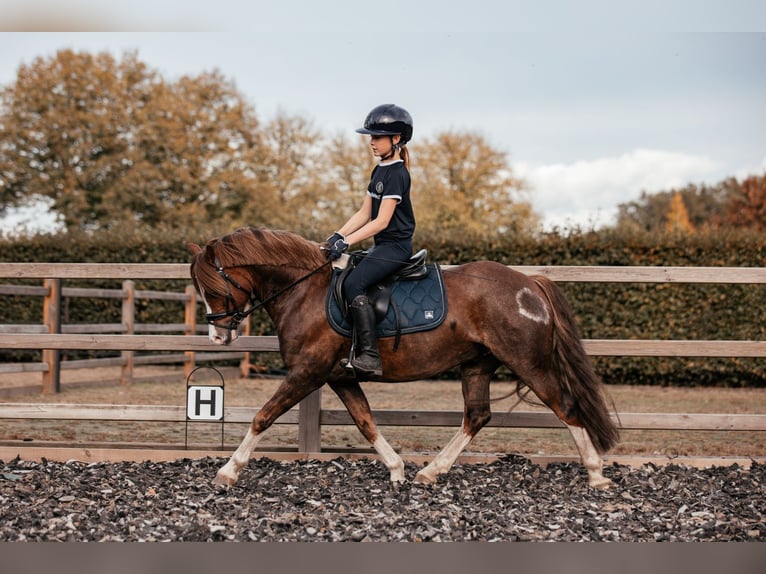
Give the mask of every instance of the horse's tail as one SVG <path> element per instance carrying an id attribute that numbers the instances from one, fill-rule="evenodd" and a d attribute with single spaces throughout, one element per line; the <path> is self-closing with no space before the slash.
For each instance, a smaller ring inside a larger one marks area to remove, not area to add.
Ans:
<path id="1" fill-rule="evenodd" d="M 532 279 L 541 288 L 551 305 L 553 320 L 553 352 L 552 365 L 559 382 L 572 398 L 574 403 L 570 411 L 573 418 L 580 422 L 587 432 L 596 449 L 601 453 L 608 451 L 616 444 L 619 438 L 619 432 L 609 413 L 604 386 L 601 380 L 595 372 L 591 361 L 584 348 L 571 306 L 560 288 L 551 280 L 542 276 L 536 276 Z"/>

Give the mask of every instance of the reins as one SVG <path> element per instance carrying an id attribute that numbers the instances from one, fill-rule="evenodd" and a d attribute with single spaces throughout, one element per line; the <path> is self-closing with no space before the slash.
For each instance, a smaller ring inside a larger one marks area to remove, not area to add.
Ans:
<path id="1" fill-rule="evenodd" d="M 219 327 L 231 330 L 236 330 L 240 322 L 267 304 L 305 280 L 317 273 L 333 261 L 328 260 L 321 265 L 282 288 L 273 293 L 263 300 L 259 300 L 253 289 L 249 291 L 243 287 L 227 273 L 217 257 L 216 257 L 213 263 L 217 273 L 222 277 L 227 284 L 232 286 L 245 293 L 248 294 L 250 307 L 246 310 L 240 311 L 236 309 L 218 313 L 205 314 L 205 318 L 209 324 L 213 324 L 220 319 L 231 318 L 230 324 Z M 227 295 L 227 308 L 233 298 L 230 292 Z"/>

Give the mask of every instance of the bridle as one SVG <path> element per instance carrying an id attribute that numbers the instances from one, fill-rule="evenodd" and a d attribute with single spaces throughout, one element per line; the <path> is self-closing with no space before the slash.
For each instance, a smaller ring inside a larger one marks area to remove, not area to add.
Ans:
<path id="1" fill-rule="evenodd" d="M 208 324 L 228 330 L 236 330 L 242 321 L 268 303 L 306 279 L 333 262 L 330 259 L 315 269 L 297 279 L 288 285 L 276 291 L 265 299 L 260 300 L 253 289 L 249 290 L 243 287 L 233 278 L 228 274 L 217 257 L 212 261 L 216 271 L 227 285 L 226 302 L 226 311 L 206 314 L 205 318 Z M 247 309 L 237 309 L 235 300 L 233 296 L 231 286 L 248 295 Z M 222 325 L 216 322 L 226 318 L 230 319 L 228 324 Z"/>
<path id="2" fill-rule="evenodd" d="M 216 271 L 224 281 L 227 287 L 226 300 L 226 311 L 217 313 L 209 313 L 205 315 L 207 323 L 216 327 L 231 330 L 236 330 L 241 322 L 263 305 L 259 300 L 254 290 L 248 290 L 243 287 L 233 278 L 228 274 L 217 257 L 212 261 Z M 245 310 L 240 310 L 236 308 L 236 304 L 231 287 L 238 289 L 248 295 L 248 304 L 250 307 Z M 225 325 L 216 324 L 218 320 L 230 318 L 229 324 Z"/>

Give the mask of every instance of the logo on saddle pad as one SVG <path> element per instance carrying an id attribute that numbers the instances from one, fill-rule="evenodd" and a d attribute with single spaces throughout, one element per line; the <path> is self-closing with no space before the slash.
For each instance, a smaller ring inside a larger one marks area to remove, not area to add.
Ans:
<path id="1" fill-rule="evenodd" d="M 377 323 L 376 328 L 378 338 L 396 336 L 434 329 L 445 320 L 447 312 L 447 301 L 441 268 L 435 263 L 425 265 L 427 273 L 419 279 L 404 279 L 388 280 L 369 289 L 367 294 L 375 307 Z M 326 301 L 326 314 L 331 327 L 340 334 L 350 338 L 353 327 L 350 319 L 346 314 L 346 309 L 337 301 L 336 293 L 340 292 L 337 283 L 343 271 L 337 269 L 333 274 Z"/>

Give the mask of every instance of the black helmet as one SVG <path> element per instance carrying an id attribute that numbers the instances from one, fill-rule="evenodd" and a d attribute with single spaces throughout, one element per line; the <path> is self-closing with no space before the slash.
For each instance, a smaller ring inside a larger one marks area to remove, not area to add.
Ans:
<path id="1" fill-rule="evenodd" d="M 413 131 L 413 121 L 411 115 L 404 109 L 393 104 L 384 104 L 376 107 L 368 114 L 364 122 L 364 126 L 356 130 L 357 133 L 372 135 L 401 135 L 401 145 L 405 144 L 411 139 Z"/>

